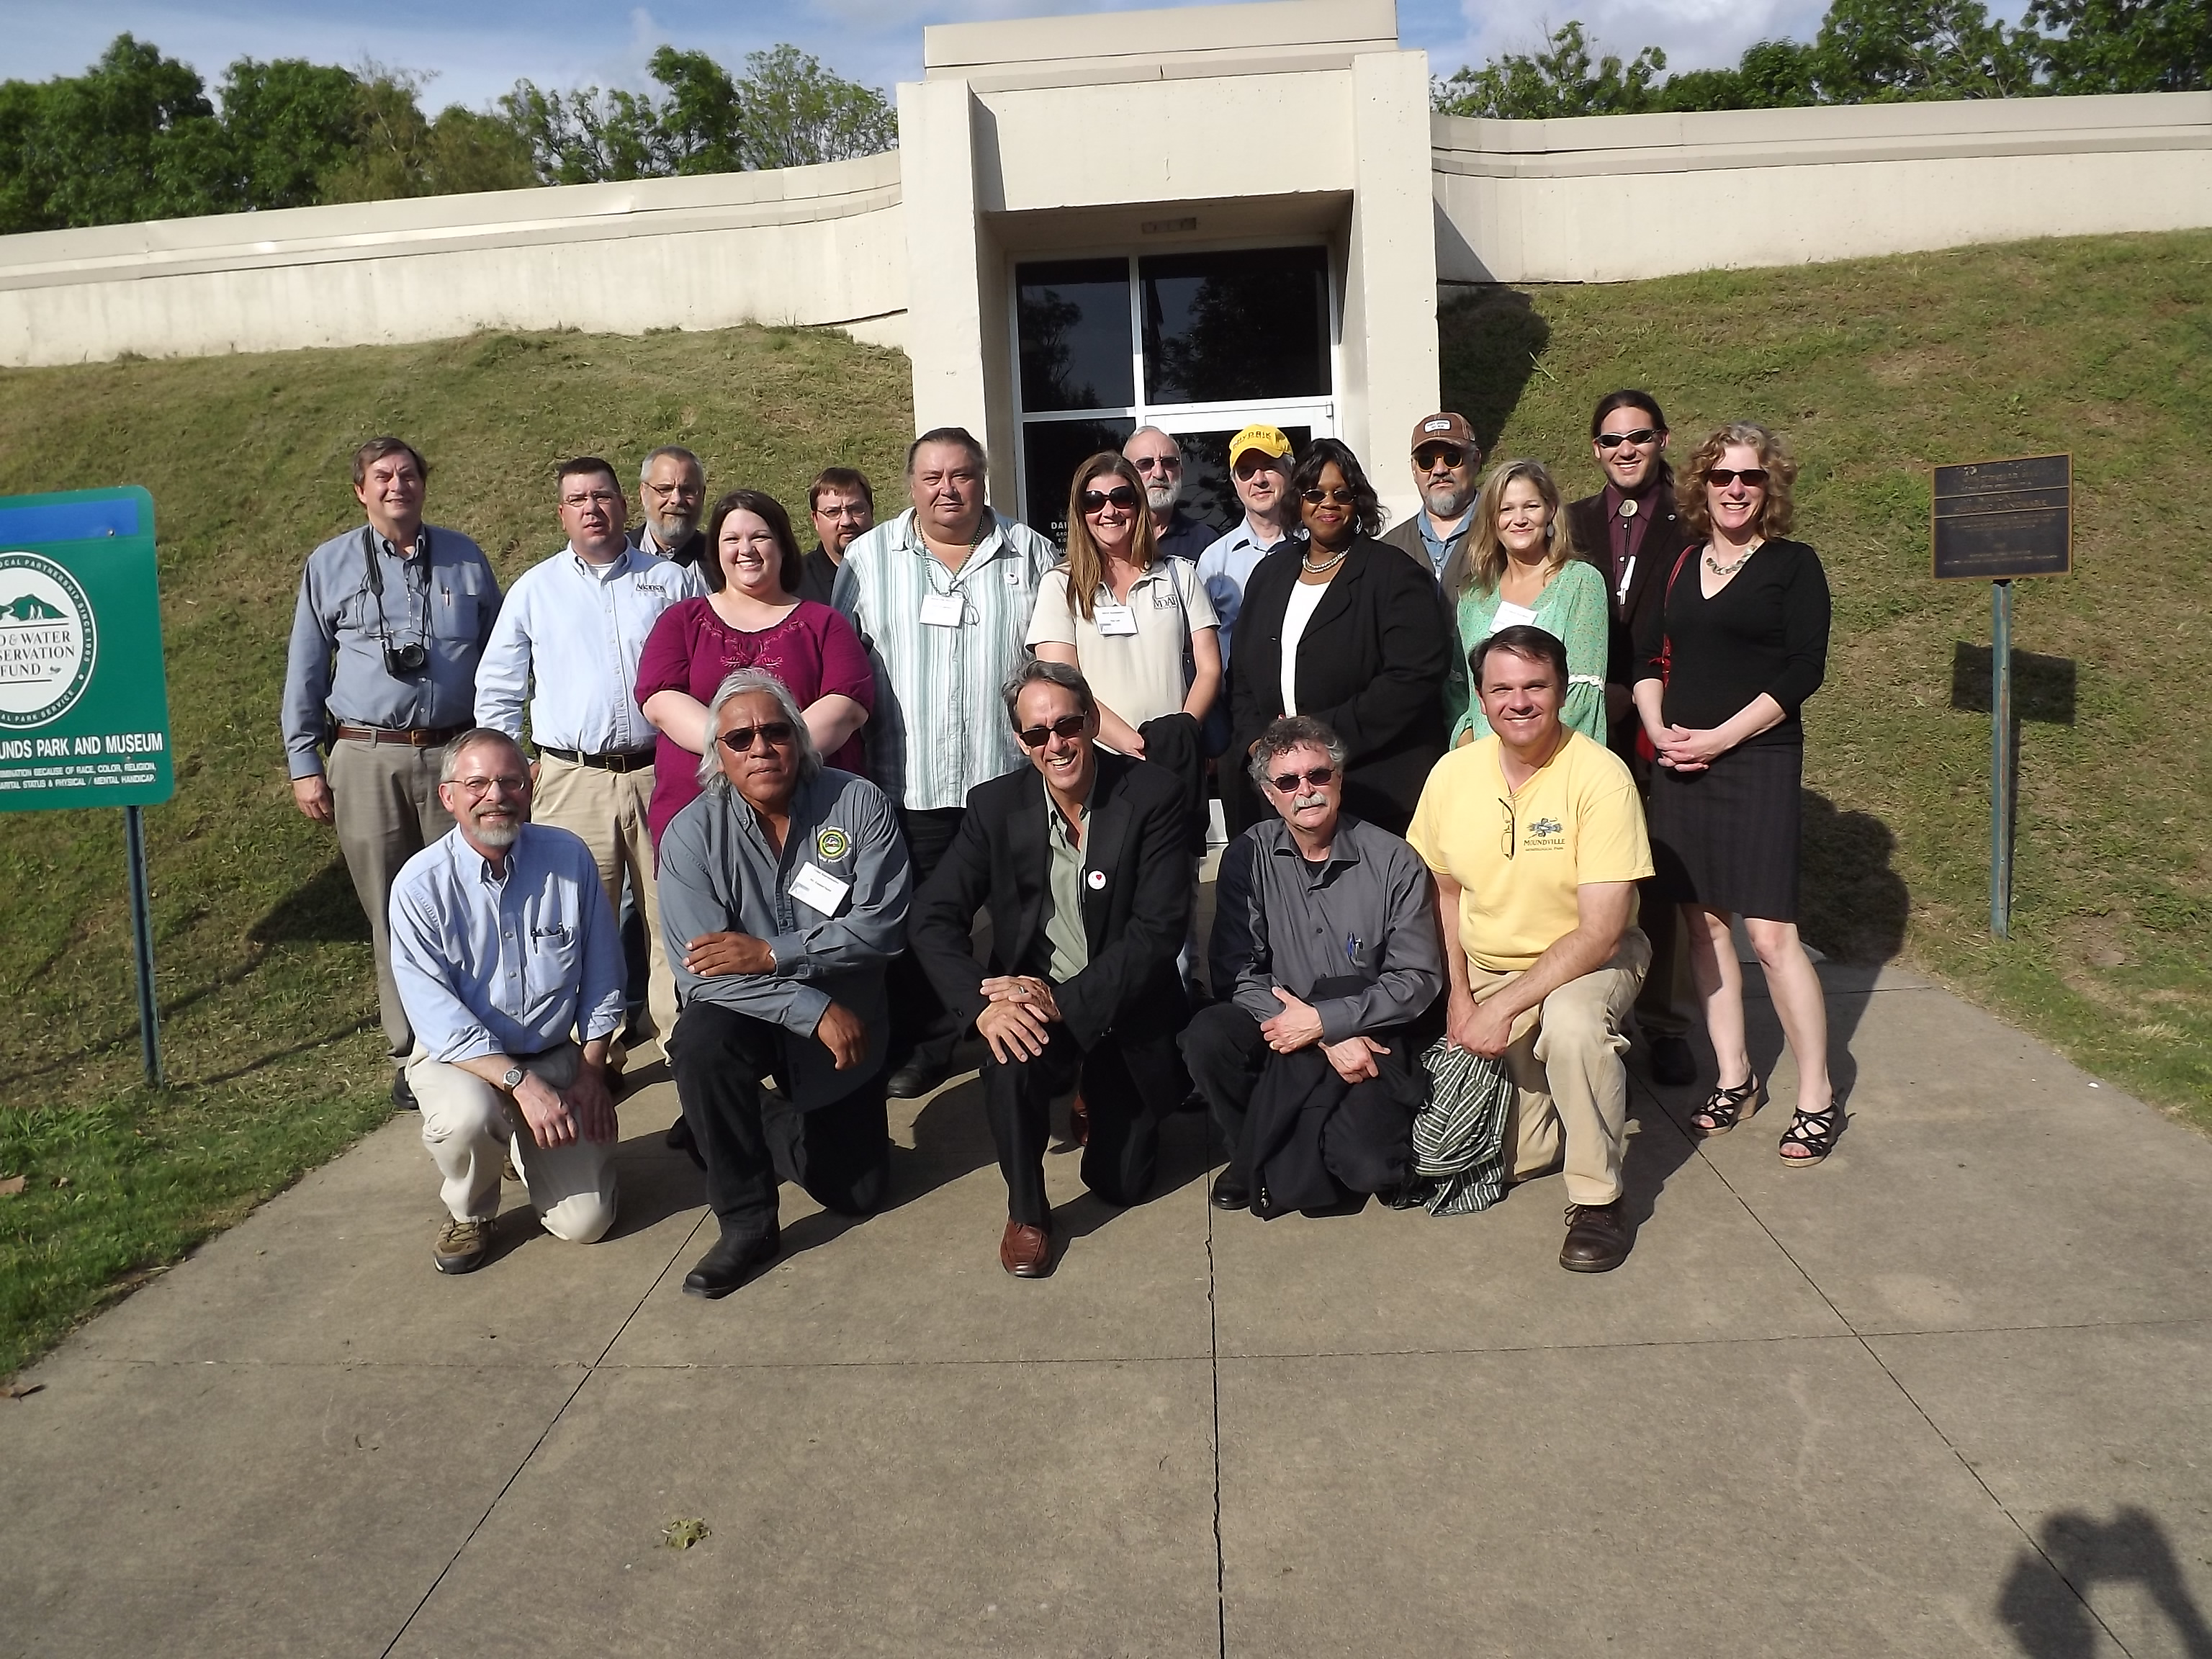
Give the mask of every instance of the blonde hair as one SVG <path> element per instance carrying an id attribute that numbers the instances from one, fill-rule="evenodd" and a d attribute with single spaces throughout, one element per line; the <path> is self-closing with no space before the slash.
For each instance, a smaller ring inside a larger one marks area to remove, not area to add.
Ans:
<path id="1" fill-rule="evenodd" d="M 1506 570 L 1510 558 L 1496 527 L 1504 491 L 1514 482 L 1527 482 L 1536 489 L 1547 510 L 1545 572 L 1547 581 L 1565 564 L 1572 552 L 1560 489 L 1543 463 L 1531 458 L 1499 462 L 1486 475 L 1470 515 L 1467 533 L 1449 559 L 1441 579 L 1446 596 L 1455 604 L 1471 586 L 1486 592 L 1496 590 Z"/>
<path id="2" fill-rule="evenodd" d="M 1093 454 L 1077 469 L 1070 489 L 1066 553 L 1062 565 L 1067 574 L 1066 598 L 1071 615 L 1079 614 L 1086 621 L 1092 620 L 1096 592 L 1103 583 L 1105 560 L 1091 534 L 1082 507 L 1081 496 L 1095 480 L 1109 473 L 1136 490 L 1135 524 L 1131 551 L 1133 561 L 1140 572 L 1150 569 L 1158 556 L 1150 509 L 1146 501 L 1143 483 L 1134 467 L 1117 452 L 1108 450 Z"/>
<path id="3" fill-rule="evenodd" d="M 1778 434 L 1757 422 L 1741 421 L 1723 425 L 1698 447 L 1676 482 L 1677 504 L 1682 520 L 1701 538 L 1711 538 L 1712 528 L 1707 496 L 1707 476 L 1731 445 L 1752 447 L 1768 475 L 1757 530 L 1763 539 L 1785 536 L 1794 522 L 1793 485 L 1798 469 Z"/>

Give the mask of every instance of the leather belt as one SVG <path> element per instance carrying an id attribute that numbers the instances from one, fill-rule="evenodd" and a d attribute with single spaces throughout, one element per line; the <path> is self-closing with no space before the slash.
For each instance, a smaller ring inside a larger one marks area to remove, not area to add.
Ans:
<path id="1" fill-rule="evenodd" d="M 374 744 L 399 744 L 418 749 L 441 747 L 468 728 L 458 726 L 441 728 L 384 728 L 338 722 L 334 728 L 337 738 L 365 742 Z"/>
<path id="2" fill-rule="evenodd" d="M 556 748 L 540 744 L 538 748 L 540 755 L 554 757 L 569 763 L 617 773 L 626 773 L 651 767 L 655 761 L 656 749 L 651 748 L 626 751 L 612 751 L 593 754 Z"/>

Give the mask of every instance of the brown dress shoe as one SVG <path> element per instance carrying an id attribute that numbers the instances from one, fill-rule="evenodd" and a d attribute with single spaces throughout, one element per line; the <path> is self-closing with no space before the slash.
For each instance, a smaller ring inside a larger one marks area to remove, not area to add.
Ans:
<path id="1" fill-rule="evenodd" d="M 1567 1231 L 1560 1255 L 1560 1265 L 1568 1271 L 1600 1273 L 1619 1267 L 1630 1252 L 1630 1236 L 1619 1200 L 1603 1206 L 1569 1205 L 1565 1212 Z"/>
<path id="2" fill-rule="evenodd" d="M 1049 1273 L 1052 1262 L 1052 1239 L 1047 1230 L 1008 1220 L 999 1250 L 1001 1265 L 1013 1277 L 1030 1279 L 1042 1278 Z"/>

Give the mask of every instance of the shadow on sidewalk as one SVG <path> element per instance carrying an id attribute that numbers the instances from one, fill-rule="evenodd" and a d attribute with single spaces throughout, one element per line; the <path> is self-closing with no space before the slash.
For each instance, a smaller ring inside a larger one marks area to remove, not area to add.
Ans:
<path id="1" fill-rule="evenodd" d="M 2184 1583 L 2181 1569 L 2165 1530 L 2154 1516 L 2135 1506 L 2122 1506 L 2106 1523 L 2081 1510 L 2065 1510 L 2047 1517 L 2036 1534 L 2041 1553 L 2023 1547 L 1997 1598 L 1996 1613 L 2028 1659 L 2085 1659 L 2107 1650 L 2110 1638 L 2087 1602 L 2100 1585 L 2136 1585 L 2167 1622 L 2181 1651 L 2191 1659 L 2212 1659 L 2212 1628 Z M 2054 1581 L 2044 1558 L 2064 1582 Z"/>

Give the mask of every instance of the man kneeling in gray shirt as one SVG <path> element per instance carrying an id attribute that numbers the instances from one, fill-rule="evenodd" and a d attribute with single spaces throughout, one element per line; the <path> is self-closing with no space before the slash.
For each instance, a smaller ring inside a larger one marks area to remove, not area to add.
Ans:
<path id="1" fill-rule="evenodd" d="M 839 1214 L 867 1215 L 885 1195 L 889 1142 L 884 1089 L 885 966 L 902 945 L 910 884 L 907 854 L 888 798 L 864 778 L 825 767 L 791 691 L 765 670 L 738 669 L 722 681 L 707 710 L 711 742 L 699 768 L 705 792 L 672 820 L 659 847 L 660 919 L 682 1010 L 668 1048 L 684 1118 L 706 1166 L 708 1198 L 720 1224 L 720 1239 L 684 1279 L 685 1292 L 709 1297 L 726 1295 L 776 1254 L 778 1178 L 789 1179 Z M 763 1075 L 774 1074 L 780 1092 L 763 1091 Z"/>

